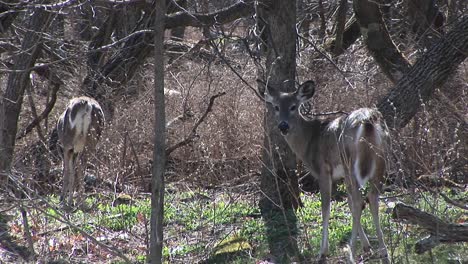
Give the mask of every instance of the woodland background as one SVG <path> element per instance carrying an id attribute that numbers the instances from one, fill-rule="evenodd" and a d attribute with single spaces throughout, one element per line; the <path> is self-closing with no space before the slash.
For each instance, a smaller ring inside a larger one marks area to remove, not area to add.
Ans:
<path id="1" fill-rule="evenodd" d="M 165 23 L 164 58 L 155 56 L 153 43 L 154 5 L 151 1 L 71 0 L 54 3 L 50 1 L 0 1 L 0 182 L 1 186 L 0 219 L 0 262 L 37 261 L 44 263 L 145 262 L 149 246 L 151 177 L 153 166 L 155 63 L 163 61 L 167 128 L 166 184 L 164 260 L 171 263 L 258 263 L 267 259 L 311 259 L 318 252 L 321 220 L 316 187 L 278 136 L 272 135 L 284 152 L 291 174 L 278 171 L 278 177 L 287 177 L 285 188 L 278 192 L 270 186 L 266 170 L 270 159 L 278 159 L 265 151 L 264 138 L 268 133 L 269 115 L 257 94 L 256 79 L 269 79 L 274 83 L 293 79 L 284 88 L 291 90 L 295 84 L 312 78 L 318 86 L 314 101 L 302 109 L 304 116 L 326 118 L 322 113 L 348 111 L 360 107 L 377 106 L 384 114 L 391 130 L 392 142 L 383 210 L 389 218 L 384 218 L 393 263 L 433 262 L 466 263 L 466 236 L 437 238 L 437 232 L 422 224 L 422 230 L 390 218 L 396 203 L 404 202 L 440 218 L 445 223 L 459 224 L 461 231 L 467 218 L 468 132 L 468 69 L 465 59 L 468 53 L 468 2 L 461 0 L 388 0 L 375 2 L 360 0 L 243 1 L 168 1 Z M 57 119 L 71 97 L 85 94 L 96 98 L 104 108 L 107 120 L 104 134 L 86 177 L 86 206 L 68 215 L 56 208 L 61 182 L 61 160 L 51 136 Z M 333 258 L 339 263 L 343 257 L 339 244 L 349 236 L 349 214 L 338 183 L 331 222 L 335 221 Z M 265 212 L 292 212 L 293 233 L 272 235 Z M 280 240 L 291 235 L 298 241 L 293 245 L 276 245 L 273 240 Z M 272 209 L 265 197 L 282 200 L 280 208 Z M 280 57 L 279 68 L 270 63 Z M 299 196 L 305 206 L 297 210 Z M 423 240 L 428 233 L 435 244 Z M 305 192 L 299 195 L 298 181 Z M 437 247 L 438 242 L 454 243 Z M 297 30 L 287 30 L 292 22 Z"/>

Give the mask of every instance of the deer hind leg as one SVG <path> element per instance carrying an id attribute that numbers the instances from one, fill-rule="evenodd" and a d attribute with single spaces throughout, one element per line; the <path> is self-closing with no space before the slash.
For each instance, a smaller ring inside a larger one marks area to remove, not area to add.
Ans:
<path id="1" fill-rule="evenodd" d="M 75 159 L 74 155 L 73 150 L 66 149 L 64 150 L 63 165 L 63 181 L 62 190 L 61 194 L 60 199 L 61 202 L 65 202 L 67 205 L 71 205 L 73 193 L 74 180 L 75 176 Z"/>
<path id="2" fill-rule="evenodd" d="M 381 186 L 380 179 L 374 179 L 376 180 L 371 180 L 370 189 L 368 196 L 370 210 L 375 228 L 379 244 L 379 255 L 383 263 L 390 263 L 388 256 L 387 248 L 384 241 L 384 236 L 380 225 L 379 214 L 379 195 L 381 190 Z"/>
<path id="3" fill-rule="evenodd" d="M 62 189 L 61 193 L 60 200 L 62 203 L 68 196 L 68 194 L 70 182 L 70 176 L 71 178 L 70 172 L 70 168 L 72 168 L 72 156 L 70 155 L 71 151 L 67 149 L 64 149 L 63 158 L 63 176 Z"/>
<path id="4" fill-rule="evenodd" d="M 73 197 L 76 185 L 77 171 L 77 167 L 79 167 L 79 164 L 77 164 L 79 153 L 74 153 L 73 151 L 72 155 L 72 159 L 71 157 L 72 162 L 70 164 L 70 176 L 68 188 L 68 205 L 71 206 L 73 205 Z"/>
<path id="5" fill-rule="evenodd" d="M 84 152 L 80 153 L 79 154 L 77 158 L 76 175 L 76 183 L 77 199 L 78 199 L 77 203 L 81 203 L 83 198 L 81 194 L 84 193 L 84 180 L 86 173 L 88 157 L 88 154 L 86 150 Z"/>
<path id="6" fill-rule="evenodd" d="M 354 256 L 355 250 L 355 244 L 358 233 L 360 238 L 362 247 L 365 252 L 370 252 L 370 244 L 367 237 L 361 224 L 361 219 L 363 207 L 363 201 L 361 193 L 359 189 L 359 186 L 356 180 L 352 177 L 346 176 L 345 178 L 346 186 L 348 194 L 348 201 L 349 207 L 351 211 L 352 217 L 352 232 L 351 236 L 350 243 L 351 250 Z"/>

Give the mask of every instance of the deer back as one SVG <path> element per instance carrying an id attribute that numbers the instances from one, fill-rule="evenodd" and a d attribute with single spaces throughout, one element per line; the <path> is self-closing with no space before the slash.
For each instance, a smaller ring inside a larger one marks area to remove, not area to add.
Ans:
<path id="1" fill-rule="evenodd" d="M 98 102 L 91 98 L 87 97 L 79 97 L 71 100 L 66 109 L 59 118 L 57 125 L 57 129 L 59 140 L 64 150 L 73 150 L 75 153 L 82 152 L 86 146 L 94 146 L 100 138 L 104 121 L 104 114 Z"/>
<path id="2" fill-rule="evenodd" d="M 383 175 L 385 168 L 385 159 L 384 155 L 389 143 L 389 136 L 388 129 L 383 120 L 381 113 L 375 109 L 367 108 L 361 108 L 352 112 L 347 116 L 336 119 L 329 123 L 325 135 L 329 134 L 332 136 L 326 136 L 326 140 L 323 141 L 324 149 L 332 149 L 331 154 L 339 157 L 340 161 L 346 168 L 350 172 L 355 175 L 358 182 L 361 186 L 371 177 L 375 175 Z M 332 147 L 331 144 L 335 144 L 336 148 Z"/>

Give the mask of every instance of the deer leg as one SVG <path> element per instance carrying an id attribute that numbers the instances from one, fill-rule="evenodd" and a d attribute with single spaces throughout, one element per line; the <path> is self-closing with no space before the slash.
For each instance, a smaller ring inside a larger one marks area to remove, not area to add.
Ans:
<path id="1" fill-rule="evenodd" d="M 73 196 L 75 187 L 76 177 L 76 170 L 77 162 L 76 164 L 77 158 L 77 153 L 72 152 L 71 156 L 70 169 L 69 167 L 70 175 L 70 176 L 68 188 L 68 200 L 67 202 L 69 206 L 72 206 L 73 204 Z"/>
<path id="2" fill-rule="evenodd" d="M 67 194 L 68 196 L 70 177 L 70 163 L 72 158 L 70 155 L 70 151 L 66 149 L 64 149 L 63 160 L 63 178 L 62 189 L 60 199 L 61 202 L 65 201 Z"/>
<path id="3" fill-rule="evenodd" d="M 76 188 L 78 195 L 77 194 L 78 203 L 82 203 L 81 199 L 83 198 L 81 194 L 84 192 L 84 187 L 83 182 L 84 184 L 84 178 L 86 174 L 87 162 L 87 152 L 85 149 L 85 151 L 79 154 L 78 161 L 79 165 L 77 165 L 76 172 Z"/>
<path id="4" fill-rule="evenodd" d="M 330 217 L 331 195 L 331 190 L 332 186 L 331 177 L 328 175 L 321 175 L 319 181 L 319 186 L 321 197 L 322 222 L 322 239 L 319 258 L 325 259 L 328 254 L 329 250 L 329 221 Z"/>
<path id="5" fill-rule="evenodd" d="M 371 182 L 370 191 L 368 195 L 370 209 L 373 220 L 374 225 L 376 229 L 376 232 L 379 244 L 379 255 L 381 258 L 383 263 L 390 263 L 386 246 L 384 240 L 384 238 L 379 219 L 379 203 L 380 183 Z"/>
<path id="6" fill-rule="evenodd" d="M 363 249 L 366 253 L 370 251 L 370 244 L 367 237 L 361 224 L 362 209 L 363 201 L 357 182 L 354 178 L 346 177 L 345 182 L 346 180 L 346 185 L 348 193 L 348 197 L 349 205 L 351 211 L 352 217 L 352 233 L 350 241 L 350 246 L 354 256 L 355 248 L 355 242 L 358 233 L 360 238 Z"/>

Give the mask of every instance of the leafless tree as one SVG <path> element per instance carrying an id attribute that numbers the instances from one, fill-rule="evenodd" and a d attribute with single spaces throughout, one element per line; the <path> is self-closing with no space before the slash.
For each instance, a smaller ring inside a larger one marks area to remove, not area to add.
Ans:
<path id="1" fill-rule="evenodd" d="M 163 225 L 164 203 L 164 194 L 165 188 L 164 179 L 166 159 L 166 131 L 164 85 L 164 37 L 166 4 L 166 0 L 156 0 L 154 6 L 154 24 L 153 28 L 154 32 L 154 83 L 155 117 L 154 130 L 153 165 L 151 195 L 151 207 L 150 236 L 149 263 L 163 263 L 163 257 L 162 253 L 163 243 Z"/>
<path id="2" fill-rule="evenodd" d="M 298 256 L 299 252 L 296 239 L 297 233 L 297 220 L 295 212 L 299 204 L 299 193 L 297 177 L 295 173 L 296 163 L 296 158 L 276 128 L 273 109 L 268 106 L 264 120 L 265 136 L 262 157 L 263 165 L 261 179 L 261 187 L 263 195 L 260 204 L 262 215 L 265 222 L 270 251 L 280 261 L 289 261 L 289 258 Z M 293 91 L 295 87 L 296 67 L 296 1 L 277 1 L 259 1 L 257 11 L 259 30 L 262 34 L 265 41 L 266 59 L 265 65 L 266 71 L 266 77 L 260 73 L 259 79 L 266 79 L 267 83 L 282 87 L 283 91 Z"/>

